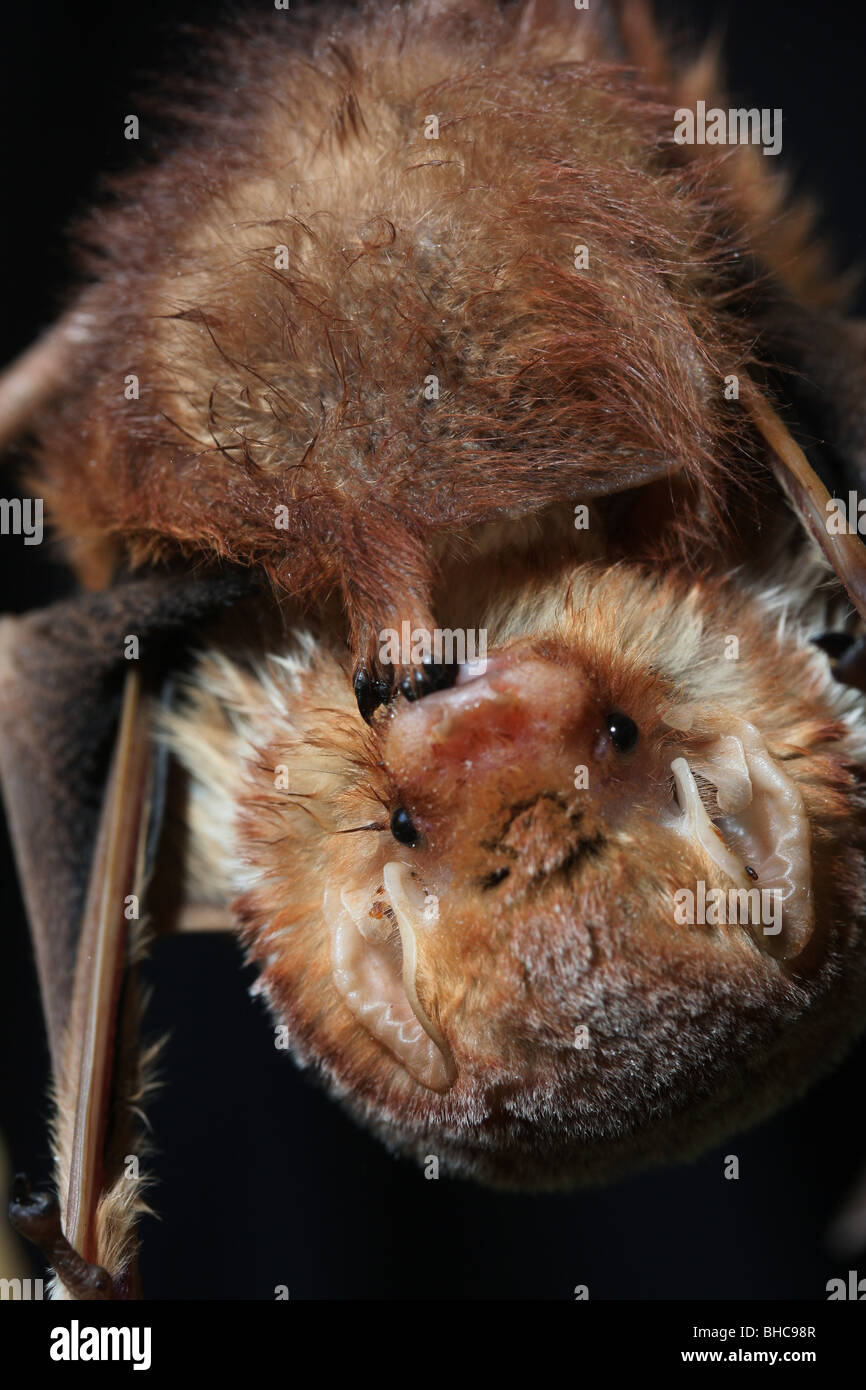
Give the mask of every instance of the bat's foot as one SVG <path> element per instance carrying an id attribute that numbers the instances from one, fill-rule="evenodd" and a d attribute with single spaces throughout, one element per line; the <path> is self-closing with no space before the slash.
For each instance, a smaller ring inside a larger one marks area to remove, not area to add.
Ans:
<path id="1" fill-rule="evenodd" d="M 350 589 L 345 596 L 350 619 L 350 648 L 356 655 L 353 688 L 361 716 L 369 724 L 378 710 L 389 705 L 401 695 L 408 701 L 415 701 L 454 684 L 458 674 L 458 663 L 442 659 L 453 655 L 452 647 L 446 646 L 427 598 L 429 575 L 418 575 L 413 586 L 401 589 L 397 580 L 390 587 L 390 592 L 369 601 L 364 611 L 356 610 Z"/>
<path id="2" fill-rule="evenodd" d="M 19 1174 L 14 1177 L 9 1211 L 10 1225 L 38 1248 L 55 1271 L 74 1300 L 109 1300 L 117 1297 L 111 1276 L 103 1267 L 88 1263 L 77 1253 L 63 1234 L 57 1200 L 53 1193 L 33 1191 L 25 1175 Z"/>
<path id="3" fill-rule="evenodd" d="M 420 699 L 433 692 L 451 687 L 456 681 L 459 667 L 457 663 L 444 663 L 428 662 L 404 675 L 400 682 L 399 691 L 406 699 L 412 701 Z"/>
<path id="4" fill-rule="evenodd" d="M 416 701 L 435 691 L 447 688 L 454 684 L 457 677 L 458 667 L 456 663 L 442 663 L 428 662 L 409 669 L 395 668 L 387 672 L 370 668 L 364 663 L 356 668 L 353 686 L 360 713 L 367 723 L 371 723 L 376 710 L 391 703 L 400 695 L 410 701 Z"/>

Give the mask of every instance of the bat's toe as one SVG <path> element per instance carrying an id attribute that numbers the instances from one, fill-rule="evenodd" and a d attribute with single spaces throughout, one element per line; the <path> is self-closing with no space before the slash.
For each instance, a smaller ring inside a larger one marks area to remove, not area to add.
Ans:
<path id="1" fill-rule="evenodd" d="M 356 668 L 353 680 L 353 687 L 359 711 L 365 722 L 371 723 L 376 711 L 401 695 L 411 703 L 435 692 L 449 688 L 456 683 L 459 672 L 458 663 L 439 663 L 431 661 L 414 666 L 386 668 L 369 663 L 360 663 Z"/>

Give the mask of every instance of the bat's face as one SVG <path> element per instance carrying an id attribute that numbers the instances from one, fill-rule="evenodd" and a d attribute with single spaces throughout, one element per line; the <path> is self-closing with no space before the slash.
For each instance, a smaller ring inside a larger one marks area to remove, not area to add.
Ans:
<path id="1" fill-rule="evenodd" d="M 546 611 L 502 631 L 483 673 L 464 668 L 454 687 L 395 705 L 368 731 L 351 708 L 344 674 L 329 658 L 275 673 L 234 699 L 258 753 L 248 767 L 238 843 L 246 891 L 238 904 L 270 1001 L 306 1056 L 317 1060 L 389 1142 L 493 1181 L 542 1184 L 603 1175 L 620 1164 L 691 1151 L 724 1130 L 764 1112 L 805 1080 L 856 1027 L 866 880 L 857 833 L 864 740 L 858 696 L 836 694 L 823 657 L 754 598 L 731 605 L 722 585 L 684 589 L 625 567 L 583 568 Z M 272 791 L 277 766 L 288 769 L 288 790 Z"/>

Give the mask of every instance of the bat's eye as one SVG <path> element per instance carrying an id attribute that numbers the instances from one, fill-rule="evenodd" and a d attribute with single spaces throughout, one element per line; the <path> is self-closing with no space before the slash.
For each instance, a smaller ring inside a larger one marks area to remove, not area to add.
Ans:
<path id="1" fill-rule="evenodd" d="M 403 807 L 399 807 L 391 814 L 390 825 L 391 833 L 398 842 L 409 847 L 416 846 L 420 838 L 419 833 L 407 811 Z"/>
<path id="2" fill-rule="evenodd" d="M 629 716 L 618 712 L 613 712 L 607 716 L 606 723 L 607 733 L 615 749 L 621 753 L 629 753 L 636 747 L 639 737 L 639 731 L 637 725 Z"/>

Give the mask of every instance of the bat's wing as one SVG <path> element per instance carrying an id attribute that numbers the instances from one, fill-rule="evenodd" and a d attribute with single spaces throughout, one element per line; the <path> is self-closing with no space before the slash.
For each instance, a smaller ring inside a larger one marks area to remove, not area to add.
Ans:
<path id="1" fill-rule="evenodd" d="M 815 315 L 799 306 L 770 327 L 777 357 L 792 364 L 797 374 L 786 381 L 790 412 L 815 466 L 794 438 L 788 423 L 754 390 L 747 401 L 756 424 L 768 444 L 777 478 L 843 585 L 861 618 L 866 622 L 866 546 L 855 531 L 839 532 L 827 525 L 833 508 L 831 496 L 846 505 L 851 491 L 857 500 L 866 498 L 866 322 L 846 320 L 830 315 Z M 829 1253 L 838 1258 L 855 1258 L 866 1246 L 866 1176 L 865 1172 L 835 1217 L 827 1234 Z M 866 636 L 862 636 L 835 663 L 834 674 L 841 681 L 866 691 Z"/>
<path id="2" fill-rule="evenodd" d="M 797 514 L 822 551 L 864 623 L 866 619 L 866 545 L 855 527 L 839 527 L 839 502 L 847 514 L 849 493 L 866 499 L 866 322 L 847 320 L 835 315 L 814 313 L 799 305 L 789 305 L 769 321 L 766 336 L 768 351 L 784 370 L 773 375 L 772 394 L 781 403 L 778 411 L 770 402 L 770 396 L 749 383 L 742 398 L 768 448 L 768 462 Z M 837 662 L 834 671 L 839 680 L 866 690 L 866 637 L 862 636 Z"/>
<path id="3" fill-rule="evenodd" d="M 0 778 L 34 944 L 51 1057 L 55 1097 L 56 1202 L 20 1186 L 12 1202 L 12 1221 L 42 1247 L 58 1275 L 58 1292 L 78 1299 L 134 1295 L 135 1215 L 142 1205 L 135 1114 L 145 1080 L 137 1034 L 139 1007 L 133 967 L 139 944 L 136 921 L 160 826 L 164 771 L 150 736 L 152 714 L 165 681 L 204 622 L 249 592 L 252 577 L 245 571 L 203 577 L 149 575 L 0 624 Z"/>
<path id="4" fill-rule="evenodd" d="M 834 505 L 830 493 L 780 416 L 761 393 L 750 390 L 745 400 L 756 425 L 768 445 L 774 473 L 804 525 L 820 547 L 862 618 L 866 619 L 866 548 L 856 532 L 847 531 L 838 533 L 827 526 Z"/>

